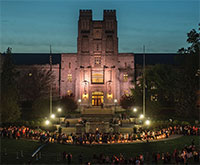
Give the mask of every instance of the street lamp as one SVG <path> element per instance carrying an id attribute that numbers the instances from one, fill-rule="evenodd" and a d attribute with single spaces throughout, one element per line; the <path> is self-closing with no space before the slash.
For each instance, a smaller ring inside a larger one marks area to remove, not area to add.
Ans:
<path id="1" fill-rule="evenodd" d="M 150 121 L 148 120 L 146 120 L 145 123 L 146 125 L 150 125 Z"/>
<path id="2" fill-rule="evenodd" d="M 116 111 L 117 99 L 114 99 L 115 109 L 115 113 Z"/>
<path id="3" fill-rule="evenodd" d="M 137 112 L 137 108 L 133 108 L 133 111 L 136 112 Z"/>
<path id="4" fill-rule="evenodd" d="M 50 118 L 51 117 L 53 120 L 55 118 L 55 114 L 51 114 Z"/>
<path id="5" fill-rule="evenodd" d="M 47 119 L 45 122 L 46 125 L 49 125 L 50 123 L 49 119 L 48 121 Z"/>
<path id="6" fill-rule="evenodd" d="M 79 107 L 79 112 L 80 110 L 80 105 L 82 100 L 80 99 L 78 99 Z"/>
<path id="7" fill-rule="evenodd" d="M 60 112 L 63 110 L 60 108 L 58 108 L 57 111 Z"/>
<path id="8" fill-rule="evenodd" d="M 144 118 L 144 115 L 142 113 L 139 118 L 142 119 Z"/>

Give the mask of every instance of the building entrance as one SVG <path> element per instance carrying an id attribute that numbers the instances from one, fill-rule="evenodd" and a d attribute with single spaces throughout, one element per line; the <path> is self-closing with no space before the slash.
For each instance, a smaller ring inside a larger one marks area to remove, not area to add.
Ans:
<path id="1" fill-rule="evenodd" d="M 103 97 L 103 92 L 92 92 L 92 106 L 101 106 L 101 104 L 103 103 L 104 95 Z"/>

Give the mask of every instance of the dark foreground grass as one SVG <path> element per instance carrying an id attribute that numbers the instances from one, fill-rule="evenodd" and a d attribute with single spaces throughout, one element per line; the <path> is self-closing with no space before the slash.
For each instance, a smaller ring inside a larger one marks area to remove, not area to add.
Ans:
<path id="1" fill-rule="evenodd" d="M 71 145 L 55 144 L 51 144 L 51 143 L 47 145 L 41 150 L 42 156 L 41 160 L 36 160 L 36 158 L 31 158 L 31 156 L 34 152 L 41 144 L 40 142 L 30 141 L 26 140 L 2 139 L 1 137 L 1 164 L 27 164 L 30 160 L 32 164 L 67 164 L 62 159 L 62 153 L 64 152 L 73 154 L 72 160 L 72 164 L 79 164 L 78 157 L 81 152 L 83 156 L 83 162 L 86 162 L 92 159 L 93 154 L 98 155 L 102 153 L 106 155 L 111 155 L 115 154 L 118 155 L 121 153 L 126 157 L 132 157 L 142 153 L 144 154 L 146 163 L 152 164 L 152 156 L 153 152 L 172 152 L 175 148 L 179 149 L 183 149 L 185 145 L 190 145 L 192 139 L 195 139 L 195 144 L 198 148 L 200 139 L 198 136 L 183 136 L 177 139 L 156 142 L 148 143 L 128 144 L 106 145 L 91 145 L 93 146 L 85 145 Z M 20 153 L 23 149 L 23 158 Z M 16 159 L 17 155 L 17 151 L 18 153 L 19 159 Z M 7 155 L 4 154 L 6 150 Z"/>

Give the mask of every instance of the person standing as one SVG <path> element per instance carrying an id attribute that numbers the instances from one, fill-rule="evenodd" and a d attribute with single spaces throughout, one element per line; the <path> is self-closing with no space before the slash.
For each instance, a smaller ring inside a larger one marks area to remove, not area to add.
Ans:
<path id="1" fill-rule="evenodd" d="M 68 153 L 67 158 L 68 164 L 71 164 L 72 156 L 72 154 L 70 153 Z"/>

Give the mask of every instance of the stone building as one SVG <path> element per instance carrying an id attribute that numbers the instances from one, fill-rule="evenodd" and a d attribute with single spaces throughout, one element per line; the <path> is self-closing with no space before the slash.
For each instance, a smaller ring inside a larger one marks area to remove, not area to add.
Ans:
<path id="1" fill-rule="evenodd" d="M 63 96 L 72 93 L 75 95 L 76 100 L 81 101 L 80 105 L 87 106 L 99 106 L 103 103 L 105 105 L 112 105 L 119 100 L 122 95 L 129 93 L 129 90 L 132 85 L 131 81 L 133 77 L 129 75 L 134 74 L 134 55 L 131 53 L 118 53 L 117 21 L 116 16 L 116 10 L 104 10 L 103 20 L 97 21 L 92 20 L 92 10 L 80 10 L 78 25 L 77 53 L 65 53 L 61 55 L 61 78 L 60 87 L 61 91 L 60 95 Z"/>
<path id="2" fill-rule="evenodd" d="M 74 95 L 76 100 L 82 106 L 88 107 L 93 106 L 99 106 L 103 104 L 105 106 L 110 106 L 118 104 L 121 96 L 129 93 L 132 86 L 132 82 L 134 71 L 134 57 L 133 53 L 119 53 L 118 50 L 117 22 L 115 10 L 104 10 L 103 16 L 103 20 L 92 20 L 92 10 L 80 10 L 78 25 L 77 50 L 77 53 L 49 54 L 36 54 L 32 53 L 26 54 L 21 53 L 17 54 L 13 54 L 14 61 L 17 65 L 17 69 L 21 71 L 21 75 L 26 74 L 30 77 L 32 69 L 49 70 L 51 66 L 55 78 L 53 83 L 53 87 L 60 98 L 67 95 Z M 52 60 L 52 65 L 48 62 Z"/>

